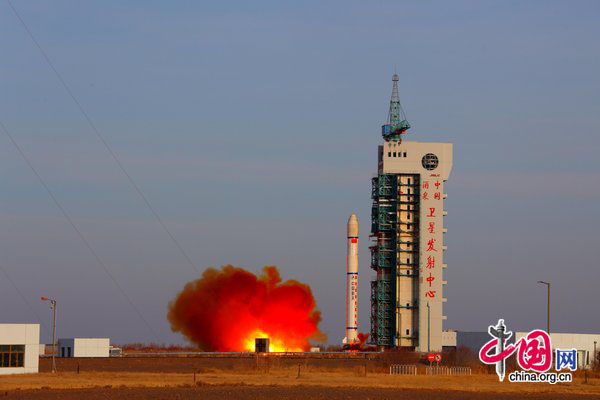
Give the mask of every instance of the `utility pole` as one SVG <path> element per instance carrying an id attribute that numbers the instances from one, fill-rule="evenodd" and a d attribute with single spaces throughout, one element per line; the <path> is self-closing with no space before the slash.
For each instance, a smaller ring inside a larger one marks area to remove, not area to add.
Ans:
<path id="1" fill-rule="evenodd" d="M 52 349 L 52 372 L 55 373 L 56 371 L 56 365 L 55 356 L 57 351 L 56 336 L 56 320 L 57 306 L 57 302 L 55 299 L 51 299 L 46 297 L 41 297 L 42 302 L 43 301 L 48 301 L 51 303 L 51 307 L 53 310 L 53 326 Z"/>
<path id="2" fill-rule="evenodd" d="M 550 336 L 550 292 L 551 284 L 548 282 L 542 281 L 538 281 L 538 283 L 543 284 L 547 286 L 547 332 Z"/>
<path id="3" fill-rule="evenodd" d="M 427 331 L 428 337 L 428 353 L 430 353 L 430 305 L 428 301 L 427 303 L 427 307 L 428 325 L 428 333 Z"/>
<path id="4" fill-rule="evenodd" d="M 594 350 L 593 355 L 594 353 L 593 364 L 594 368 L 596 368 L 598 363 L 597 356 L 596 347 L 597 341 L 594 341 Z"/>

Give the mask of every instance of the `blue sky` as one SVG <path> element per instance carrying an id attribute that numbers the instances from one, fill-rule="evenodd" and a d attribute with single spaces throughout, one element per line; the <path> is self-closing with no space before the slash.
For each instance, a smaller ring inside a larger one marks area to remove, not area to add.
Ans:
<path id="1" fill-rule="evenodd" d="M 535 282 L 541 279 L 553 282 L 553 331 L 600 332 L 600 324 L 594 299 L 600 277 L 597 259 L 600 188 L 600 169 L 597 162 L 600 120 L 600 4 L 593 1 L 562 2 L 550 1 L 278 2 L 107 1 L 99 3 L 56 0 L 52 2 L 17 1 L 13 3 L 89 115 L 199 269 L 231 263 L 257 272 L 263 265 L 277 264 L 283 276 L 311 284 L 324 317 L 322 327 L 334 344 L 343 338 L 344 318 L 345 224 L 349 213 L 356 212 L 361 223 L 359 328 L 369 330 L 368 222 L 370 217 L 370 178 L 376 171 L 376 149 L 381 140 L 379 128 L 386 118 L 393 70 L 398 69 L 402 102 L 411 125 L 410 140 L 454 142 L 454 169 L 447 185 L 447 328 L 481 330 L 502 316 L 513 329 L 545 327 L 545 290 Z M 166 306 L 183 284 L 196 276 L 116 166 L 19 23 L 6 2 L 0 2 L 0 117 L 67 211 L 158 334 L 158 339 L 149 333 L 81 243 L 5 136 L 0 138 L 0 261 L 35 310 L 31 311 L 3 276 L 0 283 L 1 321 L 26 322 L 51 315 L 38 296 L 45 293 L 60 298 L 60 336 L 108 336 L 117 342 L 160 340 L 179 343 L 166 322 Z"/>

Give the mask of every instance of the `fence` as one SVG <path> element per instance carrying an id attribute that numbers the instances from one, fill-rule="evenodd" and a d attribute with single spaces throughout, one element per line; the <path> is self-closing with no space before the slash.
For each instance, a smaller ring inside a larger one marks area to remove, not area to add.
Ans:
<path id="1" fill-rule="evenodd" d="M 436 366 L 427 366 L 426 369 L 426 375 L 435 375 L 458 376 L 462 376 L 471 375 L 471 368 L 467 367 L 458 367 Z"/>
<path id="2" fill-rule="evenodd" d="M 390 375 L 417 375 L 417 366 L 415 365 L 402 365 L 396 364 L 394 365 L 390 365 Z"/>

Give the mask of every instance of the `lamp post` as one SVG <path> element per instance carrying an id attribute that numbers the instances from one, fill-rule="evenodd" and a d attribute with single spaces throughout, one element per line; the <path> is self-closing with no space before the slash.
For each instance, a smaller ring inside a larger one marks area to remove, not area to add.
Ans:
<path id="1" fill-rule="evenodd" d="M 428 325 L 428 353 L 430 353 L 430 305 L 428 301 L 427 303 L 427 307 Z"/>
<path id="2" fill-rule="evenodd" d="M 542 281 L 538 281 L 538 283 L 543 284 L 547 286 L 547 333 L 550 334 L 550 292 L 551 284 L 548 282 Z"/>
<path id="3" fill-rule="evenodd" d="M 57 306 L 57 302 L 55 299 L 51 299 L 46 297 L 41 297 L 42 302 L 43 301 L 49 301 L 53 310 L 53 321 L 52 354 L 52 372 L 55 373 L 56 371 L 56 367 L 55 356 L 57 348 L 56 343 L 56 318 Z"/>

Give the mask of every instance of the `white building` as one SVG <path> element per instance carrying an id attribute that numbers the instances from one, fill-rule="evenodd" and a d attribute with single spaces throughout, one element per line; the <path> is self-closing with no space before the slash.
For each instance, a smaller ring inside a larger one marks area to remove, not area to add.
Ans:
<path id="1" fill-rule="evenodd" d="M 0 375 L 30 373 L 37 373 L 39 366 L 39 348 L 40 324 L 0 324 Z"/>
<path id="2" fill-rule="evenodd" d="M 378 147 L 378 174 L 372 181 L 372 220 L 371 235 L 375 241 L 371 247 L 371 267 L 377 274 L 371 285 L 371 341 L 380 347 L 405 347 L 423 351 L 442 351 L 443 305 L 446 300 L 443 295 L 445 282 L 442 271 L 447 267 L 443 262 L 445 225 L 444 187 L 452 168 L 452 144 L 408 141 L 401 137 L 410 126 L 401 109 L 397 89 L 398 76 L 394 75 L 394 83 L 388 123 L 382 129 L 384 143 Z"/>
<path id="3" fill-rule="evenodd" d="M 65 338 L 58 340 L 59 357 L 67 358 L 76 357 L 110 357 L 110 338 Z"/>

